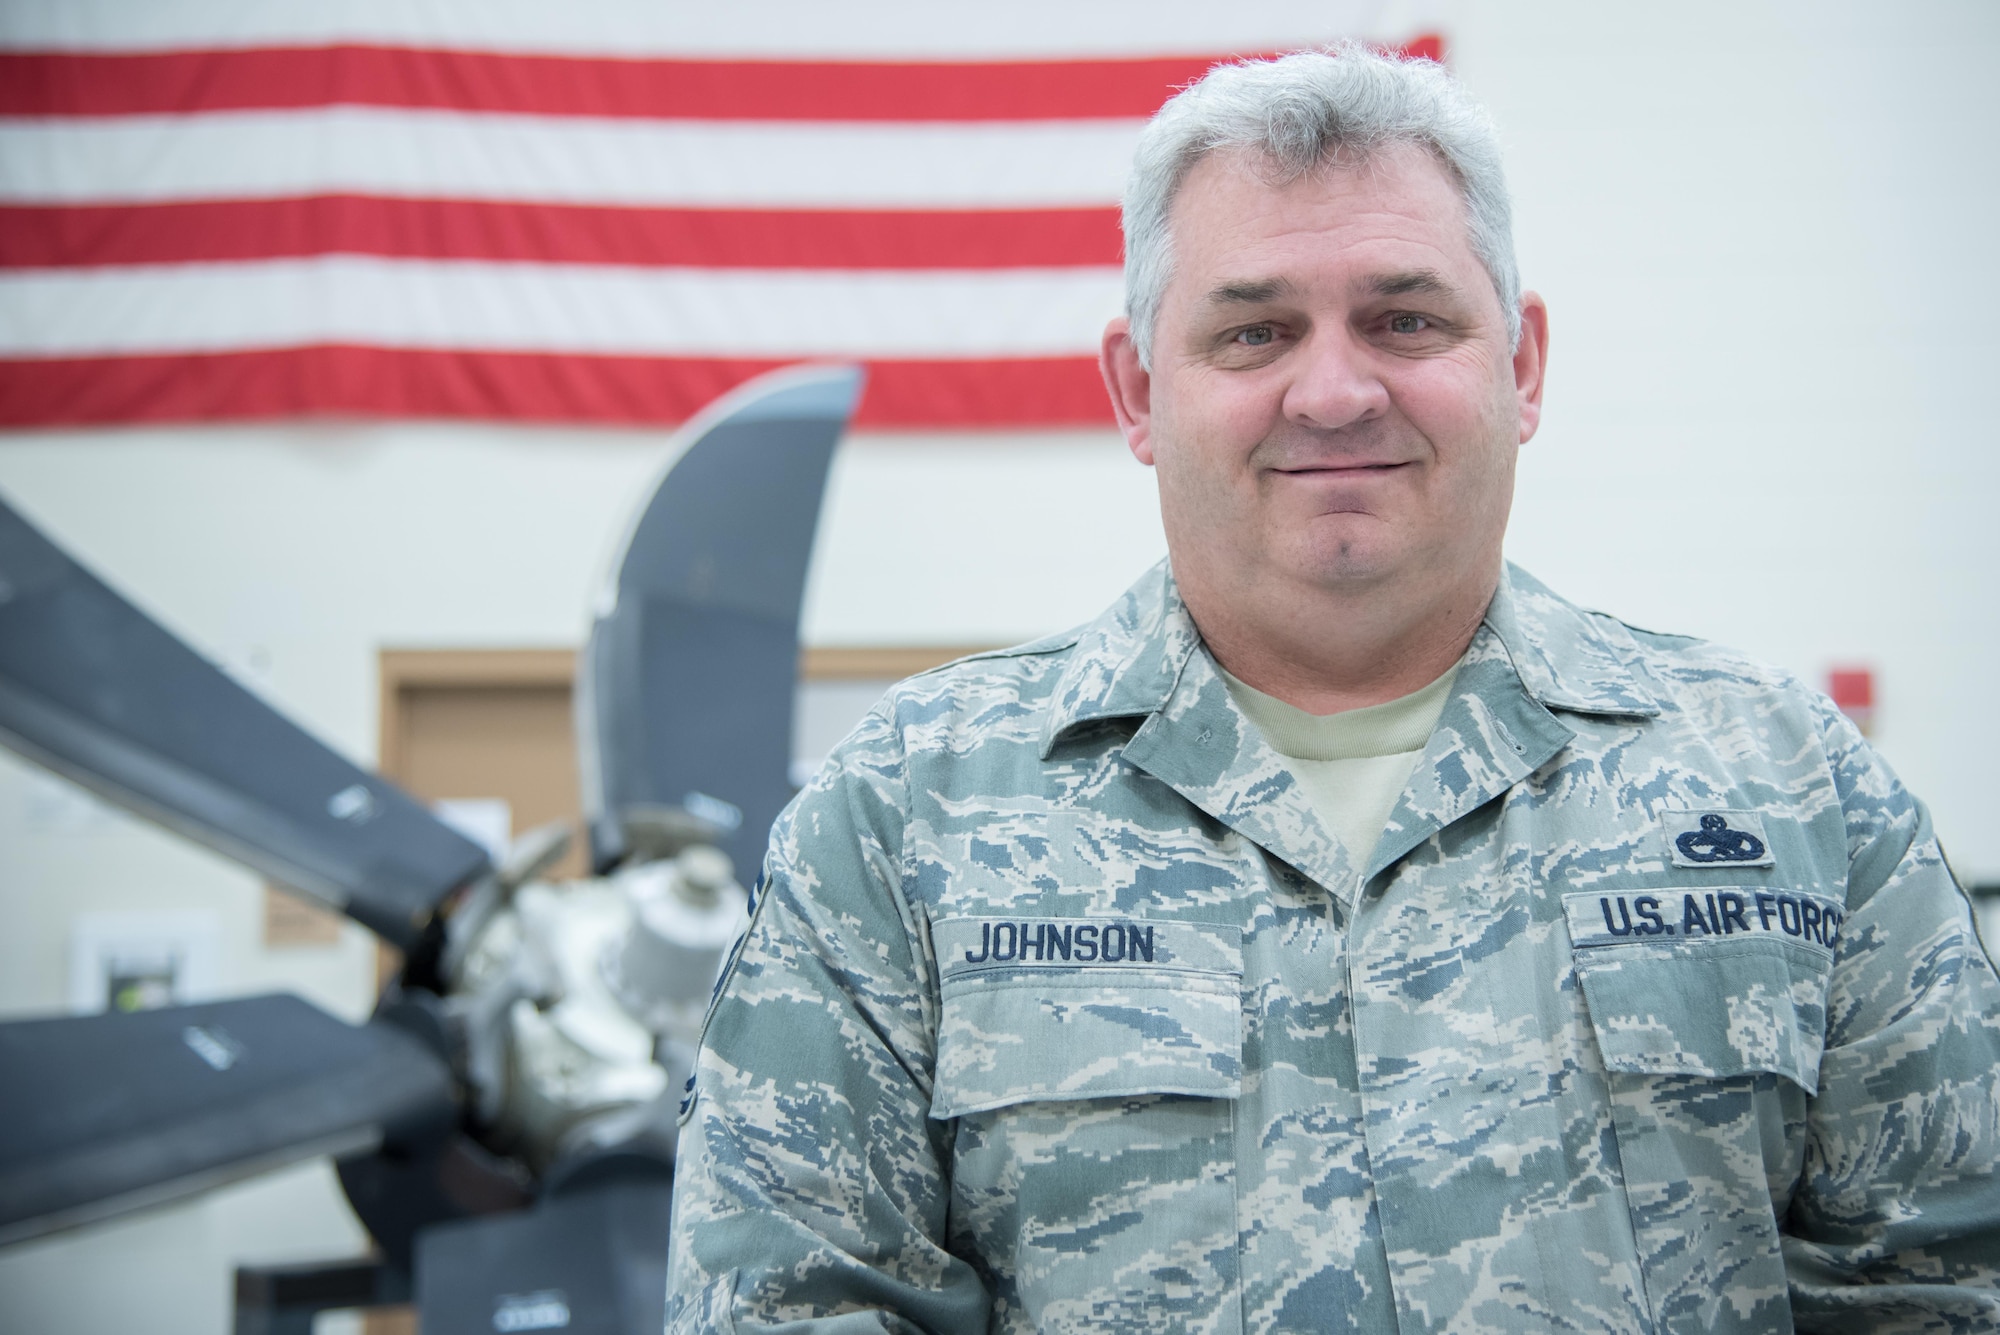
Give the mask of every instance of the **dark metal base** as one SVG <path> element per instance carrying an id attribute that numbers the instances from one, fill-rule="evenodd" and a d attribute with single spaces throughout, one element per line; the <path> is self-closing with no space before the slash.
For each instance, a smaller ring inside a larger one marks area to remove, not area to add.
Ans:
<path id="1" fill-rule="evenodd" d="M 235 1306 L 233 1335 L 311 1335 L 315 1315 L 321 1311 L 357 1309 L 407 1304 L 413 1291 L 407 1275 L 374 1258 L 357 1259 L 279 1266 L 240 1266 L 235 1273 Z"/>

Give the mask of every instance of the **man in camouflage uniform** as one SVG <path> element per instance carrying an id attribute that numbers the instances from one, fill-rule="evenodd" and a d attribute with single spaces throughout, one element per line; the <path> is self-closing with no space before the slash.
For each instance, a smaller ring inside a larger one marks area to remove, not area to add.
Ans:
<path id="1" fill-rule="evenodd" d="M 1219 71 L 1166 107 L 1146 132 L 1126 203 L 1128 316 L 1105 335 L 1106 379 L 1132 451 L 1157 470 L 1171 558 L 1080 631 L 948 666 L 895 687 L 777 824 L 751 926 L 719 988 L 684 1121 L 671 1270 L 670 1329 L 864 1331 L 1994 1330 L 2000 1327 L 2000 989 L 1921 806 L 1826 700 L 1738 654 L 1575 608 L 1500 558 L 1516 452 L 1539 418 L 1547 312 L 1517 284 L 1492 128 L 1441 70 L 1347 50 Z"/>

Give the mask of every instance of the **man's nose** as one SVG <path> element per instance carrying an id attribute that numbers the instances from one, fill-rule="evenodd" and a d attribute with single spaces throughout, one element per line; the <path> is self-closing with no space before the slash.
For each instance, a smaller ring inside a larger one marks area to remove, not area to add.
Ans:
<path id="1" fill-rule="evenodd" d="M 1291 424 L 1317 429 L 1334 430 L 1385 415 L 1389 406 L 1389 394 L 1377 371 L 1372 353 L 1347 328 L 1319 326 L 1310 333 L 1293 359 L 1294 373 L 1284 395 L 1283 413 Z"/>

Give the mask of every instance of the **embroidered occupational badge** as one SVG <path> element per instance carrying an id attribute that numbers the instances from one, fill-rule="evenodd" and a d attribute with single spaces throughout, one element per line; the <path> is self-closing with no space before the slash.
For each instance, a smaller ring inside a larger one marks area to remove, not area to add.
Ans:
<path id="1" fill-rule="evenodd" d="M 1775 865 L 1760 813 L 1748 811 L 1690 811 L 1670 813 L 1665 820 L 1665 835 L 1672 865 L 1686 868 L 1760 866 Z"/>

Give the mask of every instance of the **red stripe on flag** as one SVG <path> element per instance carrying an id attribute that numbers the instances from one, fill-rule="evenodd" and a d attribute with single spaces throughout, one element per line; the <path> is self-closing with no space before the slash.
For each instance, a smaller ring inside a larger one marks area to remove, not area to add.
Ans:
<path id="1" fill-rule="evenodd" d="M 0 55 L 0 115 L 114 115 L 285 108 L 354 104 L 546 115 L 714 120 L 961 121 L 1149 116 L 1174 89 L 1198 78 L 1221 57 L 1033 62 L 869 63 L 583 58 L 362 46 L 105 55 L 62 53 Z"/>
<path id="2" fill-rule="evenodd" d="M 773 360 L 611 357 L 319 346 L 251 352 L 138 357 L 0 361 L 0 428 L 322 416 L 485 419 L 643 424 L 676 424 L 750 377 L 789 363 Z M 876 429 L 1107 426 L 1112 420 L 1094 358 L 1062 357 L 968 361 L 877 361 L 868 363 L 869 383 L 855 425 Z"/>
<path id="3" fill-rule="evenodd" d="M 723 120 L 952 121 L 1135 118 L 1149 116 L 1173 91 L 1195 80 L 1226 55 L 1159 58 L 985 62 L 815 62 L 584 58 L 354 45 L 319 47 L 118 54 L 59 52 L 0 53 L 0 116 L 102 116 L 307 107 L 350 104 L 545 115 Z M 1427 34 L 1393 49 L 1408 55 L 1442 59 L 1443 38 Z"/>
<path id="4" fill-rule="evenodd" d="M 339 196 L 104 206 L 0 207 L 0 267 L 64 267 L 252 260 L 337 253 L 419 258 L 721 268 L 901 269 L 1108 266 L 1120 263 L 1119 213 L 1113 208 L 970 211 L 786 211 L 663 209 Z"/>

